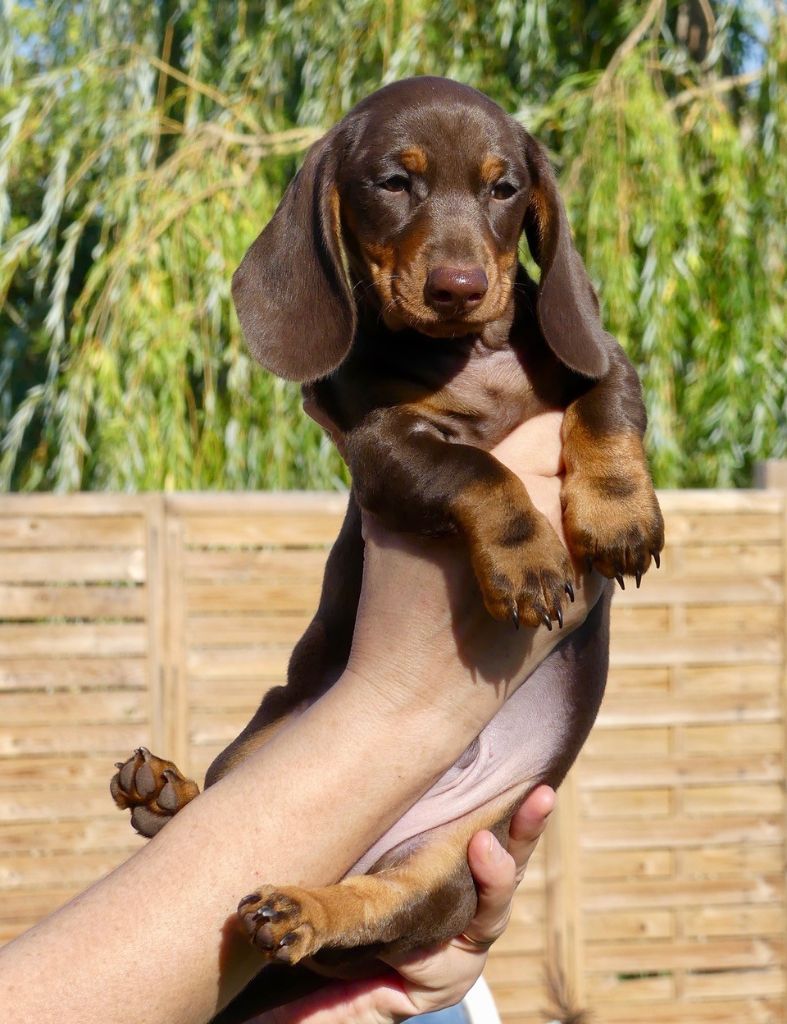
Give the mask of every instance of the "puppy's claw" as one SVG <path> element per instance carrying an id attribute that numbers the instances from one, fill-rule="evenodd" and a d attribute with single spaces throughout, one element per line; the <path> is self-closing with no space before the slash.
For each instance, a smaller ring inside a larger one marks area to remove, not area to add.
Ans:
<path id="1" fill-rule="evenodd" d="M 563 628 L 563 615 L 562 608 L 558 606 L 557 610 L 556 615 L 560 630 Z"/>
<path id="2" fill-rule="evenodd" d="M 238 905 L 239 910 L 248 905 L 257 901 L 259 897 L 254 893 L 248 895 L 241 899 Z"/>
<path id="3" fill-rule="evenodd" d="M 541 614 L 542 621 L 549 631 L 552 631 L 553 627 L 552 625 L 552 621 L 549 615 L 545 612 Z"/>
<path id="4" fill-rule="evenodd" d="M 642 574 L 641 570 L 637 569 L 635 572 L 636 588 L 639 589 L 641 584 Z"/>
<path id="5" fill-rule="evenodd" d="M 653 559 L 657 569 L 660 568 L 660 554 L 657 550 L 653 552 Z"/>
<path id="6" fill-rule="evenodd" d="M 565 590 L 571 602 L 574 603 L 575 597 L 573 587 L 571 583 L 567 582 L 565 585 Z"/>
<path id="7" fill-rule="evenodd" d="M 516 630 L 519 630 L 520 626 L 520 620 L 518 608 L 514 605 L 511 615 L 512 621 Z"/>
<path id="8" fill-rule="evenodd" d="M 625 583 L 623 575 L 620 573 L 616 573 L 615 578 L 622 590 L 625 590 Z"/>

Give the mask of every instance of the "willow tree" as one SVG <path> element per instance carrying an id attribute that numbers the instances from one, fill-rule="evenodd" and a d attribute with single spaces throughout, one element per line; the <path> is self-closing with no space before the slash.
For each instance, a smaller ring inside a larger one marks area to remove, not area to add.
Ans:
<path id="1" fill-rule="evenodd" d="M 559 170 L 577 241 L 602 296 L 606 321 L 628 350 L 646 382 L 652 464 L 661 486 L 746 484 L 753 459 L 785 453 L 784 197 L 787 184 L 783 131 L 787 33 L 779 4 L 758 10 L 749 4 L 530 0 L 230 0 L 218 5 L 202 0 L 30 0 L 19 6 L 4 2 L 0 44 L 0 298 L 0 481 L 22 489 L 337 486 L 345 479 L 341 461 L 301 412 L 297 389 L 267 375 L 248 357 L 229 300 L 229 279 L 245 248 L 265 222 L 307 146 L 361 97 L 389 80 L 421 72 L 449 75 L 486 91 L 545 141 Z"/>

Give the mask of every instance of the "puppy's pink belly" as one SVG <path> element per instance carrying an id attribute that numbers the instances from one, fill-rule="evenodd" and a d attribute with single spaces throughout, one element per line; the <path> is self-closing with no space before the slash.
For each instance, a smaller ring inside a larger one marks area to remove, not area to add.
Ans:
<path id="1" fill-rule="evenodd" d="M 566 747 L 571 719 L 572 686 L 577 685 L 576 674 L 566 672 L 556 651 L 517 690 L 463 755 L 361 858 L 348 874 L 365 873 L 385 854 L 417 835 L 464 817 L 509 792 L 513 798 L 517 792 L 523 793 L 545 778 L 556 756 Z"/>

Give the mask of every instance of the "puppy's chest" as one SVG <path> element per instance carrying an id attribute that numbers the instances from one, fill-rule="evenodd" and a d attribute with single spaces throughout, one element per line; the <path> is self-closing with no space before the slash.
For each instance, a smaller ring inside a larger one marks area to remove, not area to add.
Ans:
<path id="1" fill-rule="evenodd" d="M 312 394 L 329 415 L 345 431 L 351 429 L 377 408 L 399 407 L 437 427 L 449 442 L 468 444 L 486 449 L 493 447 L 516 426 L 545 409 L 561 405 L 563 386 L 561 369 L 550 358 L 538 353 L 536 358 L 525 359 L 521 352 L 508 344 L 492 350 L 479 342 L 468 345 L 412 345 L 404 342 L 384 348 L 369 348 L 357 350 L 335 374 L 309 388 Z"/>
<path id="2" fill-rule="evenodd" d="M 422 404 L 430 420 L 438 425 L 449 440 L 489 449 L 498 443 L 518 425 L 544 409 L 546 404 L 538 395 L 531 379 L 513 349 L 506 349 L 488 352 L 474 352 L 459 372 L 432 394 L 423 397 Z"/>

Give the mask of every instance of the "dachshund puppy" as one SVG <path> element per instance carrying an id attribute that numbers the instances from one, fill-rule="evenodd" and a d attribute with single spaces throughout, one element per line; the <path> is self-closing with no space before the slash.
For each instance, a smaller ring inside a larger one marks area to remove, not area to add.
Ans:
<path id="1" fill-rule="evenodd" d="M 286 686 L 269 691 L 251 722 L 208 771 L 208 786 L 269 738 L 290 713 L 319 698 L 347 663 L 362 575 L 361 509 L 374 513 L 390 529 L 437 536 L 458 535 L 466 545 L 485 605 L 492 617 L 530 626 L 561 624 L 563 604 L 574 597 L 572 560 L 518 478 L 490 455 L 490 449 L 522 421 L 545 409 L 565 409 L 562 444 L 565 467 L 562 502 L 570 555 L 611 579 L 632 575 L 638 583 L 663 546 L 663 525 L 643 449 L 645 414 L 637 375 L 619 345 L 602 327 L 597 299 L 571 237 L 567 217 L 544 149 L 495 103 L 474 89 L 443 79 L 422 76 L 388 85 L 360 103 L 311 149 L 269 224 L 252 245 L 233 279 L 233 298 L 250 348 L 264 366 L 282 377 L 303 382 L 305 397 L 342 431 L 353 484 L 345 522 L 329 557 L 318 612 L 292 655 Z M 559 785 L 590 730 L 603 695 L 608 657 L 609 587 L 583 626 L 565 640 L 512 697 L 464 755 L 337 885 L 314 889 L 265 887 L 242 901 L 238 910 L 254 941 L 271 960 L 333 964 L 437 943 L 461 932 L 474 914 L 476 895 L 466 859 L 467 841 L 482 827 L 504 839 L 513 810 L 537 783 Z M 172 765 L 140 750 L 116 774 L 111 788 L 119 805 L 134 808 L 132 823 L 150 836 L 197 791 Z M 541 273 L 536 284 L 517 261 L 523 233 Z"/>

